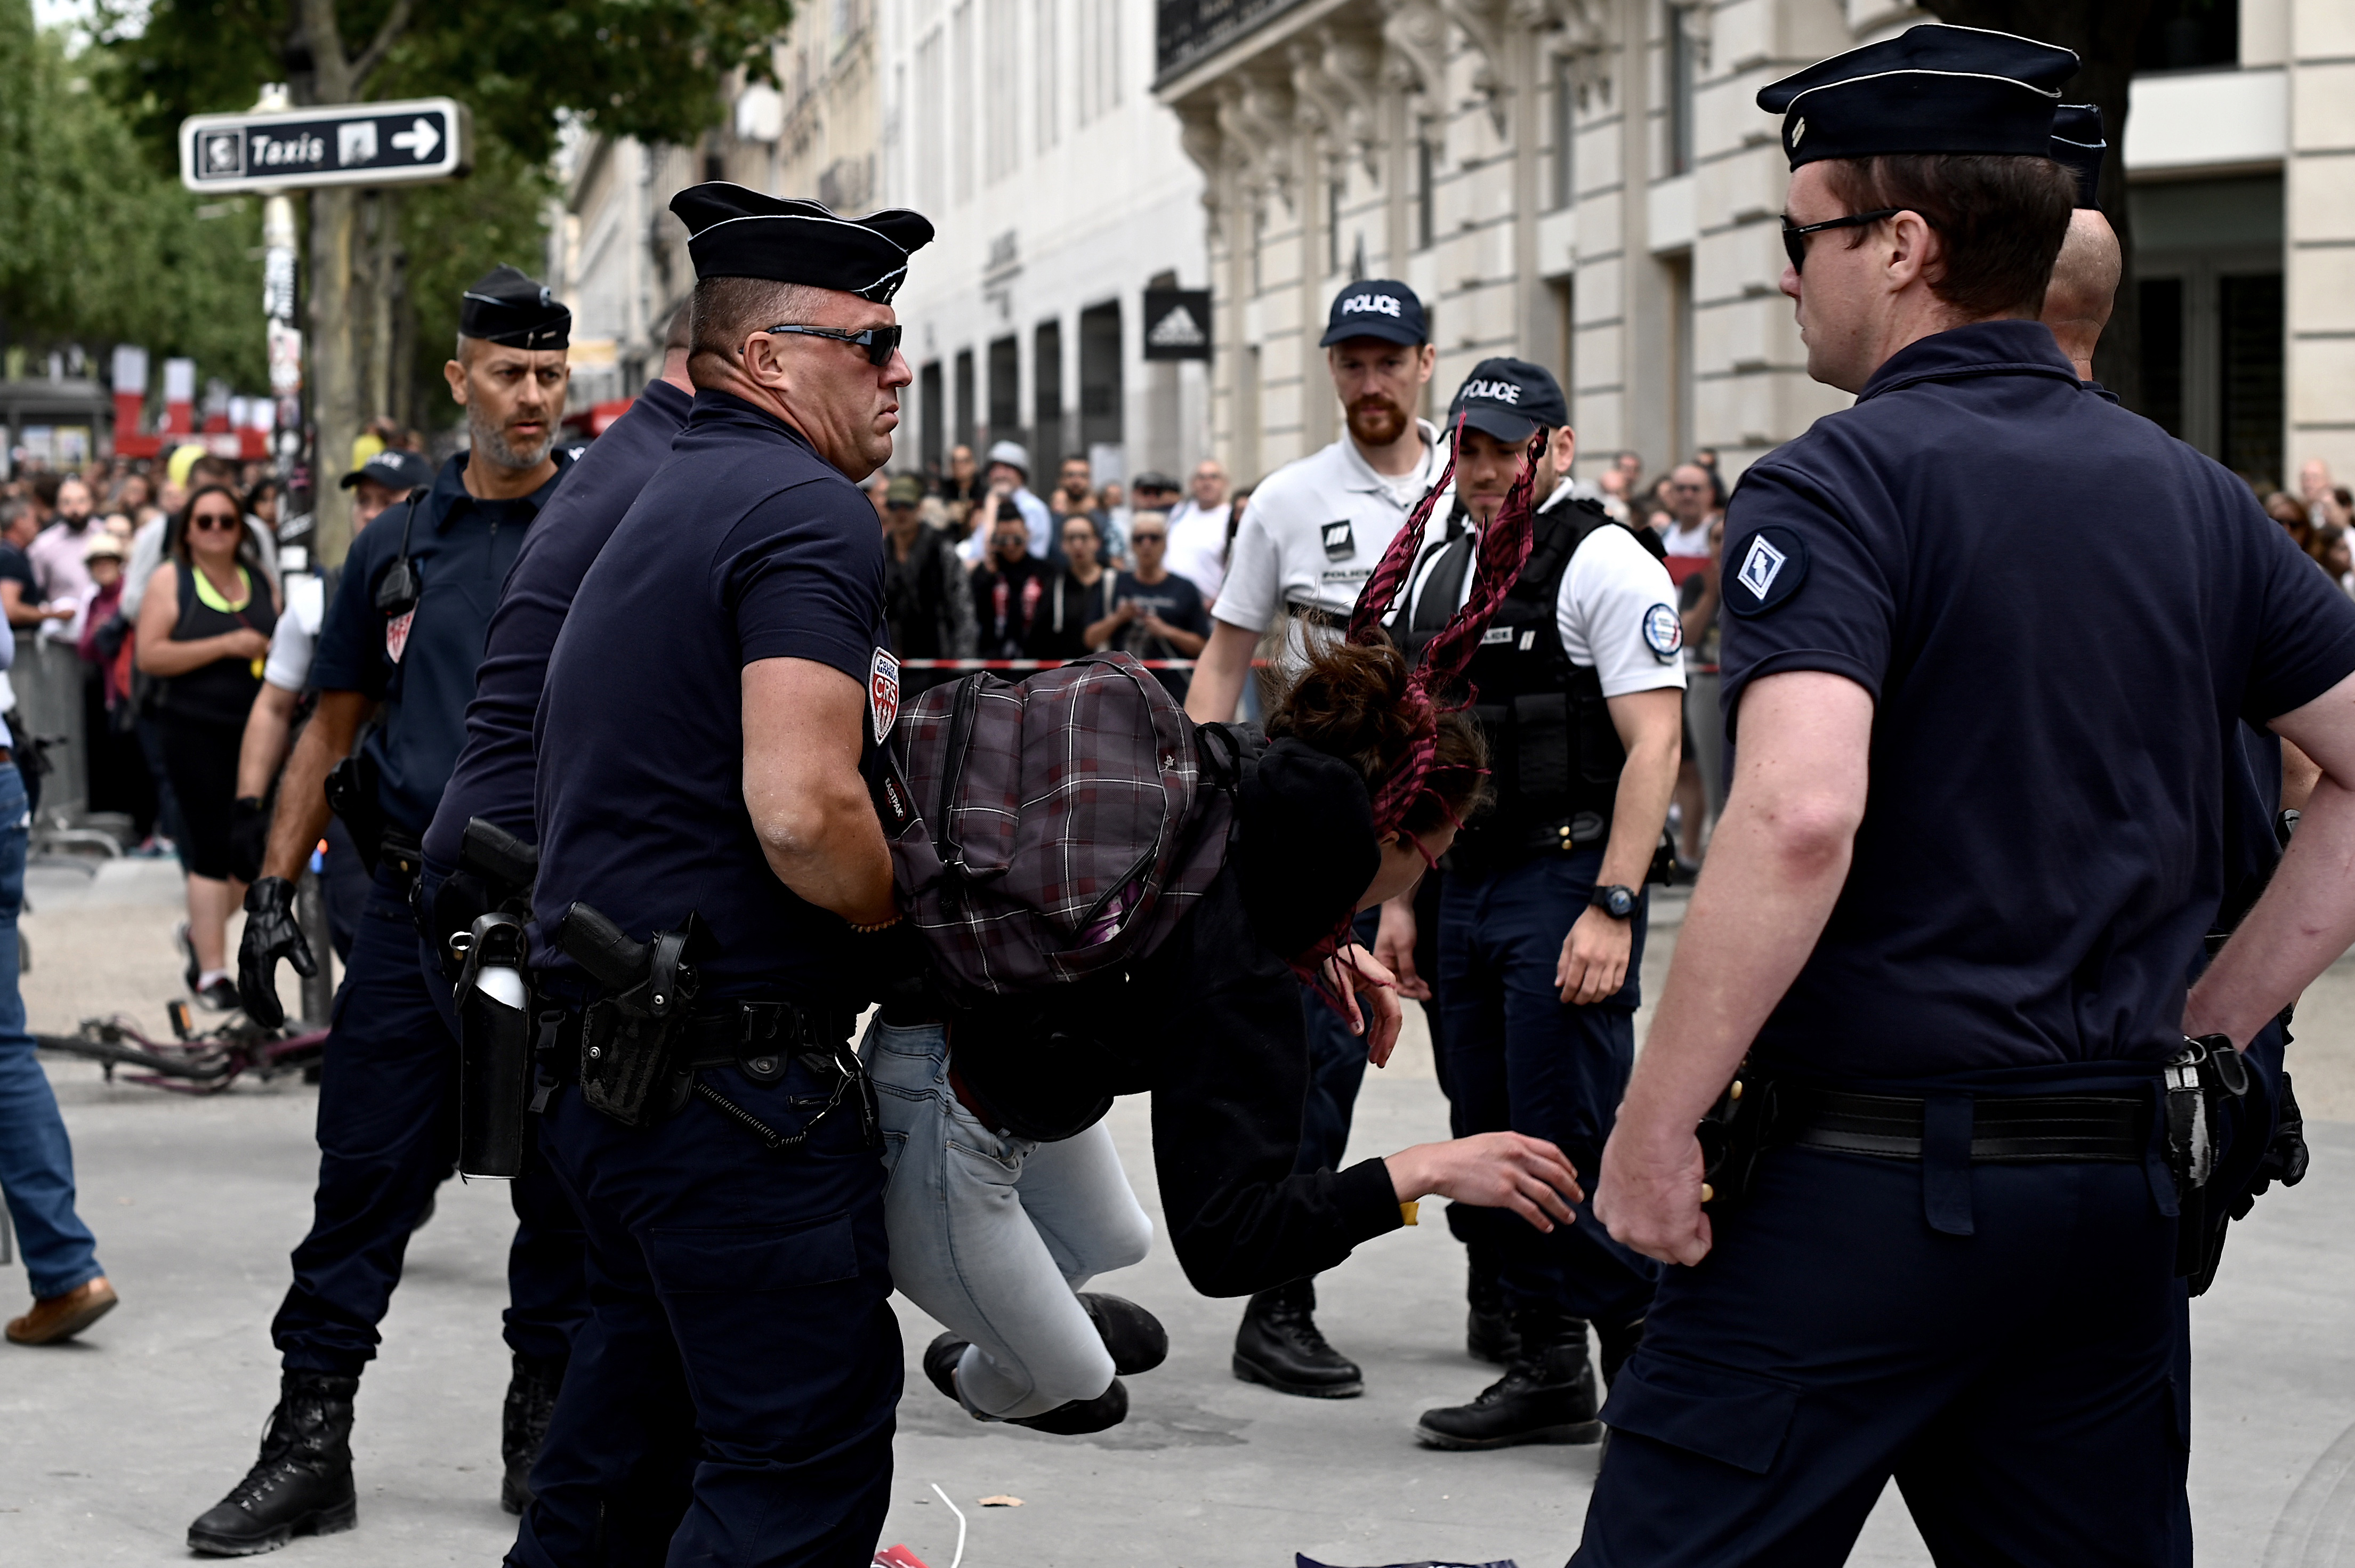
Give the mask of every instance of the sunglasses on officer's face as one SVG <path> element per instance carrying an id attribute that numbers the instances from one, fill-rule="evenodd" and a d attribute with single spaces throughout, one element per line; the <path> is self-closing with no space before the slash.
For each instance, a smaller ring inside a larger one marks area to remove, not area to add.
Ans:
<path id="1" fill-rule="evenodd" d="M 1850 215 L 1806 226 L 1795 226 L 1785 214 L 1782 219 L 1782 236 L 1786 256 L 1795 272 L 1803 272 L 1807 251 L 1806 237 L 1825 230 L 1869 225 L 1894 216 L 1905 209 L 1885 208 Z"/>
<path id="2" fill-rule="evenodd" d="M 879 368 L 887 365 L 901 343 L 902 328 L 898 325 L 852 331 L 809 325 L 780 324 L 764 329 L 770 335 L 800 335 L 827 338 L 863 347 L 869 364 Z"/>

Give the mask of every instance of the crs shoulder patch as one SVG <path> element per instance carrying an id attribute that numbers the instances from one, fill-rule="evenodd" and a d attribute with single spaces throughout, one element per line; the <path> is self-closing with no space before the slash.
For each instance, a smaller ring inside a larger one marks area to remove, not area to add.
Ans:
<path id="1" fill-rule="evenodd" d="M 1723 581 L 1722 596 L 1726 608 L 1738 616 L 1755 616 L 1768 612 L 1791 599 L 1805 583 L 1810 558 L 1803 539 L 1788 528 L 1771 526 L 1760 528 L 1740 546 L 1738 556 L 1730 551 L 1726 560 L 1734 564 Z"/>
<path id="2" fill-rule="evenodd" d="M 1642 632 L 1646 646 L 1663 664 L 1674 660 L 1683 646 L 1684 637 L 1680 618 L 1672 607 L 1665 603 L 1657 603 L 1645 613 Z"/>

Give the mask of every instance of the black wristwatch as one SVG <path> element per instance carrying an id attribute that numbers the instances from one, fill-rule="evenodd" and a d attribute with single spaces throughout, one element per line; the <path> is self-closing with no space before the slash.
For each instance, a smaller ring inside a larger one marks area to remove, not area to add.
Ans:
<path id="1" fill-rule="evenodd" d="M 1623 885 L 1595 887 L 1589 901 L 1591 905 L 1604 912 L 1610 918 L 1625 921 L 1632 916 L 1637 902 L 1636 891 Z"/>

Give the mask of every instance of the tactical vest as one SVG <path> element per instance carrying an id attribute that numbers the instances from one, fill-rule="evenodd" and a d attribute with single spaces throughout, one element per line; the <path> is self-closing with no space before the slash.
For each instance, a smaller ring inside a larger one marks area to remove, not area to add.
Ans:
<path id="1" fill-rule="evenodd" d="M 1569 852 L 1606 839 L 1626 752 L 1612 720 L 1596 668 L 1572 665 L 1561 644 L 1556 613 L 1562 580 L 1578 548 L 1599 528 L 1620 526 L 1592 500 L 1575 499 L 1536 515 L 1530 557 L 1490 623 L 1465 674 L 1476 698 L 1470 709 L 1487 744 L 1494 802 L 1458 836 L 1446 865 L 1462 875 L 1489 875 L 1539 854 Z M 1462 601 L 1465 578 L 1473 570 L 1476 536 L 1464 531 L 1433 548 L 1436 557 L 1410 608 L 1403 640 L 1410 662 L 1419 663 L 1424 647 Z M 1630 529 L 1655 558 L 1663 555 L 1657 537 Z"/>

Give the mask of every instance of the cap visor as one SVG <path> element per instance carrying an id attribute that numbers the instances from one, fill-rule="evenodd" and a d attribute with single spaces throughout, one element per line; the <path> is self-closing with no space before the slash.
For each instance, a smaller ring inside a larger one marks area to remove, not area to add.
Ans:
<path id="1" fill-rule="evenodd" d="M 351 489 L 368 476 L 364 469 L 350 471 L 339 480 L 339 488 Z"/>
<path id="2" fill-rule="evenodd" d="M 1506 443 L 1518 444 L 1524 442 L 1540 427 L 1537 421 L 1494 409 L 1472 409 L 1462 415 L 1463 424 Z"/>
<path id="3" fill-rule="evenodd" d="M 1352 338 L 1369 337 L 1412 347 L 1420 346 L 1424 340 L 1411 329 L 1385 318 L 1353 320 L 1344 325 L 1329 327 L 1319 342 L 1319 347 L 1328 347 Z"/>

